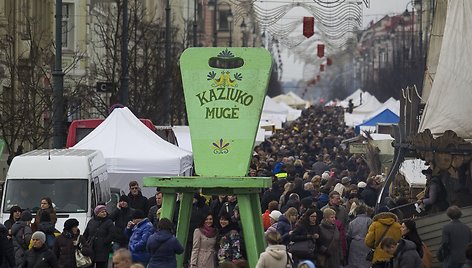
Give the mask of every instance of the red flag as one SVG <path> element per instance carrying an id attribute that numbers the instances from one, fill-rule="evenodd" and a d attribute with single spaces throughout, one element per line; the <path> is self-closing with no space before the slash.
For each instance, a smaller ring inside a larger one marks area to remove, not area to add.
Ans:
<path id="1" fill-rule="evenodd" d="M 320 59 L 321 58 L 324 56 L 324 52 L 325 46 L 324 44 L 318 44 L 317 47 L 317 55 Z"/>
<path id="2" fill-rule="evenodd" d="M 307 38 L 308 38 L 314 35 L 314 17 L 303 17 L 303 35 Z"/>

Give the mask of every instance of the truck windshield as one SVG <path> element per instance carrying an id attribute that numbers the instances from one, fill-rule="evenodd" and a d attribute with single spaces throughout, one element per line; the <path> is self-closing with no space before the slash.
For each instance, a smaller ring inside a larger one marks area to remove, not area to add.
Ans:
<path id="1" fill-rule="evenodd" d="M 46 197 L 50 197 L 57 213 L 64 212 L 71 213 L 86 212 L 88 207 L 88 202 L 87 189 L 88 181 L 84 179 L 8 179 L 4 185 L 5 197 L 3 204 L 3 213 L 9 213 L 10 208 L 15 205 L 19 206 L 23 209 L 27 209 L 35 213 L 40 207 L 41 198 Z"/>

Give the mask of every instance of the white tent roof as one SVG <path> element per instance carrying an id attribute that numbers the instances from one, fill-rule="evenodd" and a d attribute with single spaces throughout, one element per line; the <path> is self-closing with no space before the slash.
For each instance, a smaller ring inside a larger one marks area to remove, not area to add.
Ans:
<path id="1" fill-rule="evenodd" d="M 361 95 L 364 103 L 364 96 L 365 98 L 366 94 L 371 95 L 367 92 L 365 92 L 360 89 L 357 89 L 357 90 L 343 100 L 339 102 L 338 102 L 337 106 L 341 106 L 345 108 L 347 108 L 349 104 L 349 100 L 352 99 L 355 107 L 360 105 Z"/>
<path id="2" fill-rule="evenodd" d="M 278 103 L 269 97 L 267 96 L 266 95 L 263 107 L 262 113 L 272 113 L 288 115 L 288 110 L 287 106 L 283 106 L 282 104 Z"/>
<path id="3" fill-rule="evenodd" d="M 368 120 L 378 115 L 384 111 L 384 110 L 388 109 L 392 112 L 396 114 L 398 116 L 400 116 L 400 101 L 393 98 L 390 98 L 384 103 L 375 111 L 368 115 L 364 121 Z"/>
<path id="4" fill-rule="evenodd" d="M 192 153 L 192 146 L 190 132 L 189 126 L 172 126 L 172 128 L 177 139 L 178 145 L 178 147 L 188 151 Z"/>
<path id="5" fill-rule="evenodd" d="M 382 106 L 382 103 L 379 102 L 376 97 L 369 94 L 370 95 L 364 96 L 369 98 L 366 99 L 363 97 L 365 100 L 362 105 L 359 106 L 354 109 L 353 113 L 358 114 L 370 114 L 378 109 Z"/>
<path id="6" fill-rule="evenodd" d="M 470 118 L 472 111 L 472 95 L 470 92 L 470 86 L 472 83 L 471 71 L 472 51 L 468 48 L 472 41 L 472 18 L 470 15 L 472 12 L 472 1 L 468 0 L 456 0 L 447 2 L 447 14 L 443 40 L 436 73 L 431 90 L 420 124 L 419 131 L 421 132 L 426 129 L 430 129 L 433 135 L 441 135 L 447 130 L 451 130 L 457 133 L 458 136 L 465 139 L 472 139 L 472 124 Z"/>
<path id="7" fill-rule="evenodd" d="M 291 91 L 289 93 L 285 94 L 281 94 L 273 98 L 273 100 L 279 103 L 282 102 L 292 107 L 303 108 L 305 108 L 308 104 L 309 103 L 298 96 L 298 95 Z"/>
<path id="8" fill-rule="evenodd" d="M 280 105 L 286 108 L 287 108 L 288 112 L 287 117 L 287 121 L 293 121 L 297 119 L 301 116 L 302 110 L 295 109 L 282 102 Z"/>
<path id="9" fill-rule="evenodd" d="M 102 151 L 106 161 L 110 180 L 110 185 L 121 189 L 127 191 L 129 181 L 136 180 L 142 185 L 142 178 L 148 176 L 176 176 L 181 175 L 191 170 L 193 161 L 191 153 L 167 142 L 154 133 L 143 124 L 139 120 L 128 108 L 117 108 L 93 131 L 73 147 L 75 149 L 96 149 Z M 142 188 L 143 194 L 150 196 L 155 193 L 155 189 L 147 188 Z"/>

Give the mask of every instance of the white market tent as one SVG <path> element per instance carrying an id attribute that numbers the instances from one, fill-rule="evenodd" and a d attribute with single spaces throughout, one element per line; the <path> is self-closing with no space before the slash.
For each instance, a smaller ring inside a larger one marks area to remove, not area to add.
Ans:
<path id="1" fill-rule="evenodd" d="M 143 184 L 143 177 L 152 176 L 177 176 L 187 174 L 189 175 L 192 169 L 193 158 L 191 152 L 187 151 L 167 142 L 154 133 L 143 124 L 139 120 L 128 108 L 117 108 L 93 131 L 73 147 L 73 149 L 94 149 L 102 151 L 105 158 L 111 187 L 117 187 L 128 193 L 129 181 L 136 180 L 142 186 Z M 143 195 L 149 197 L 156 193 L 154 188 L 142 188 Z"/>
<path id="2" fill-rule="evenodd" d="M 185 126 L 181 125 L 183 126 L 172 126 L 172 129 L 177 139 L 178 147 L 193 153 L 192 146 L 190 133 L 190 129 L 189 126 Z"/>
<path id="3" fill-rule="evenodd" d="M 305 108 L 309 106 L 309 104 L 308 102 L 304 100 L 296 94 L 294 92 L 290 91 L 289 93 L 285 94 L 281 94 L 273 98 L 273 100 L 279 103 L 283 102 L 284 103 L 291 107 L 296 108 L 301 108 L 299 109 Z"/>
<path id="4" fill-rule="evenodd" d="M 379 102 L 375 96 L 373 96 L 366 92 L 365 96 L 363 96 L 363 104 L 355 108 L 354 109 L 352 113 L 345 112 L 344 115 L 344 120 L 347 126 L 352 126 L 352 127 L 362 123 L 363 122 L 367 119 L 369 115 L 373 113 L 382 107 L 382 103 Z"/>
<path id="5" fill-rule="evenodd" d="M 361 89 L 357 89 L 357 90 L 343 100 L 337 103 L 336 106 L 341 106 L 345 108 L 348 108 L 349 104 L 349 100 L 352 99 L 355 108 L 356 107 L 361 105 L 361 98 L 364 103 L 366 96 L 370 95 L 370 93 L 362 91 Z"/>
<path id="6" fill-rule="evenodd" d="M 472 1 L 468 0 L 459 0 L 455 1 L 448 1 L 447 6 L 447 13 L 442 44 L 440 51 L 436 74 L 432 83 L 431 91 L 422 116 L 419 127 L 419 133 L 429 128 L 434 136 L 440 136 L 447 130 L 452 130 L 460 137 L 468 140 L 472 139 L 472 127 L 470 116 L 472 113 L 472 95 L 470 92 L 470 86 L 472 82 L 471 71 L 472 52 L 469 48 L 472 34 L 472 18 L 469 13 L 472 12 Z M 431 79 L 424 79 L 430 84 Z"/>

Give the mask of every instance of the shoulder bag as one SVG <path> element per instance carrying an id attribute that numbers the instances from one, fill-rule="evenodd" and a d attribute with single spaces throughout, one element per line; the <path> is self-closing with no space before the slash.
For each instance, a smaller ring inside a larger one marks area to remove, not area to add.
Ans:
<path id="1" fill-rule="evenodd" d="M 374 244 L 374 248 L 370 250 L 366 257 L 366 260 L 372 262 L 375 250 L 381 242 L 384 237 L 390 228 L 391 226 L 390 224 L 385 230 L 378 241 Z"/>
<path id="2" fill-rule="evenodd" d="M 292 253 L 297 259 L 308 259 L 313 258 L 316 249 L 316 245 L 314 240 L 310 238 L 310 239 L 300 241 L 292 242 L 288 245 L 288 252 Z"/>
<path id="3" fill-rule="evenodd" d="M 80 267 L 87 267 L 91 265 L 92 265 L 92 261 L 90 257 L 88 256 L 83 255 L 81 251 L 81 247 L 79 244 L 80 235 L 79 235 L 76 242 L 77 244 L 77 246 L 75 250 L 75 253 L 76 267 L 82 268 Z"/>

